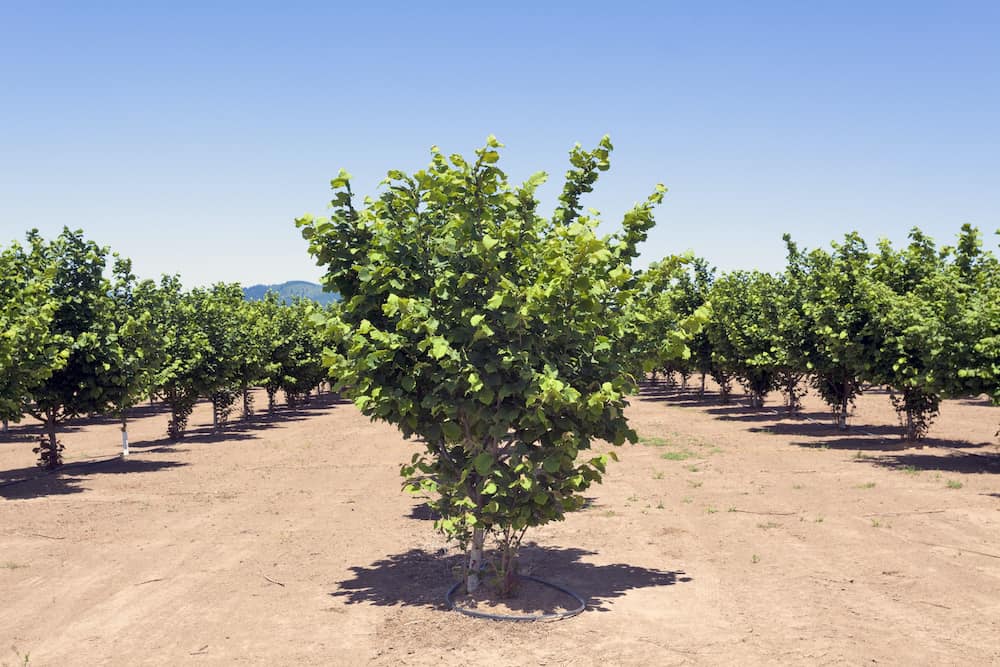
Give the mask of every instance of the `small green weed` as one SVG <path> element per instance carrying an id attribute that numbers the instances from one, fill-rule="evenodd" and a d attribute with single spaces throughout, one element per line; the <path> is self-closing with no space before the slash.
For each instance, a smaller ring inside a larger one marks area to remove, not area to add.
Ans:
<path id="1" fill-rule="evenodd" d="M 768 530 L 780 527 L 781 524 L 773 521 L 769 521 L 765 523 L 757 523 L 757 527 L 763 530 Z"/>
<path id="2" fill-rule="evenodd" d="M 866 482 L 868 483 L 861 484 L 856 486 L 856 488 L 861 489 L 870 489 L 875 487 L 877 483 L 873 482 Z"/>
<path id="3" fill-rule="evenodd" d="M 760 558 L 757 554 L 753 554 L 752 556 L 751 563 L 756 564 L 760 562 Z"/>
<path id="4" fill-rule="evenodd" d="M 668 452 L 661 454 L 661 458 L 666 460 L 679 461 L 688 459 L 694 457 L 694 455 L 691 451 L 683 450 L 681 451 L 674 451 Z"/>
<path id="5" fill-rule="evenodd" d="M 950 489 L 959 489 L 963 487 L 962 481 L 954 480 L 947 480 L 946 487 Z"/>

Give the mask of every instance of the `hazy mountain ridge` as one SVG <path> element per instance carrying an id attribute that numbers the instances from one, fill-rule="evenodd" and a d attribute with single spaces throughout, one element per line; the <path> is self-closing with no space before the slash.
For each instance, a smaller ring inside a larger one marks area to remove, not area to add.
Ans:
<path id="1" fill-rule="evenodd" d="M 274 291 L 284 302 L 289 302 L 296 297 L 308 298 L 322 305 L 326 305 L 338 301 L 338 294 L 325 292 L 319 284 L 306 281 L 288 281 L 284 283 L 268 285 L 258 284 L 243 288 L 244 298 L 250 301 L 262 299 L 268 291 Z"/>

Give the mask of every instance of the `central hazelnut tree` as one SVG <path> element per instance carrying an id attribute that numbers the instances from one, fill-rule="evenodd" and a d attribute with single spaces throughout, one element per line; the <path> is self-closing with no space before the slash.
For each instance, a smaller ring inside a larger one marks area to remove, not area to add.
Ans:
<path id="1" fill-rule="evenodd" d="M 467 591 L 476 591 L 482 577 L 485 538 L 492 534 L 499 546 L 494 564 L 500 594 L 510 594 L 516 584 L 516 551 L 527 528 L 556 520 L 584 505 L 581 493 L 601 478 L 611 454 L 587 454 L 596 439 L 617 445 L 637 439 L 622 413 L 643 364 L 631 354 L 638 331 L 649 321 L 631 307 L 642 293 L 641 278 L 630 266 L 654 221 L 652 211 L 666 193 L 663 185 L 625 214 L 621 231 L 599 237 L 597 211 L 582 214 L 580 200 L 609 167 L 610 141 L 606 136 L 593 151 L 574 147 L 559 203 L 551 217 L 540 216 L 535 191 L 547 178 L 538 172 L 521 185 L 512 185 L 498 166 L 500 144 L 492 135 L 471 161 L 433 148 L 430 166 L 412 175 L 389 170 L 380 195 L 356 207 L 348 173 L 343 171 L 330 183 L 335 192 L 330 218 L 296 220 L 318 264 L 326 268 L 325 287 L 343 298 L 332 312 L 315 318 L 324 324 L 330 346 L 324 360 L 339 388 L 366 416 L 396 424 L 406 436 L 422 440 L 422 450 L 400 469 L 409 491 L 429 494 L 440 517 L 435 526 L 468 548 Z M 663 332 L 659 353 L 684 354 L 684 336 Z"/>

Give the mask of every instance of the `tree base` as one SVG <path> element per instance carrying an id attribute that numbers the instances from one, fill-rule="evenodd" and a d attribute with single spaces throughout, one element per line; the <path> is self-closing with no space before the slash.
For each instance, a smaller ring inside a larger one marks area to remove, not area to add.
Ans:
<path id="1" fill-rule="evenodd" d="M 567 588 L 530 575 L 519 575 L 518 596 L 513 598 L 500 598 L 486 586 L 481 587 L 475 594 L 470 595 L 464 592 L 464 582 L 459 581 L 450 588 L 445 597 L 449 608 L 472 617 L 493 620 L 520 622 L 549 621 L 565 619 L 582 613 L 586 608 L 586 600 L 578 594 Z"/>

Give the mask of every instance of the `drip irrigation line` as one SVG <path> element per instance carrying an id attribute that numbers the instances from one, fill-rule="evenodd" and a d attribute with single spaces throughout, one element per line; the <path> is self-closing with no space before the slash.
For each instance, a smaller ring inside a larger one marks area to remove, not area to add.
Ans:
<path id="1" fill-rule="evenodd" d="M 567 611 L 543 614 L 525 615 L 511 615 L 495 614 L 477 611 L 456 605 L 453 599 L 453 595 L 457 589 L 463 585 L 463 581 L 456 582 L 445 595 L 445 599 L 451 609 L 472 617 L 501 621 L 524 622 L 547 621 L 566 619 L 579 614 L 585 610 L 587 604 L 585 599 L 574 591 L 560 585 L 529 575 L 519 575 L 520 579 L 533 581 L 566 594 L 578 602 L 578 606 Z"/>

